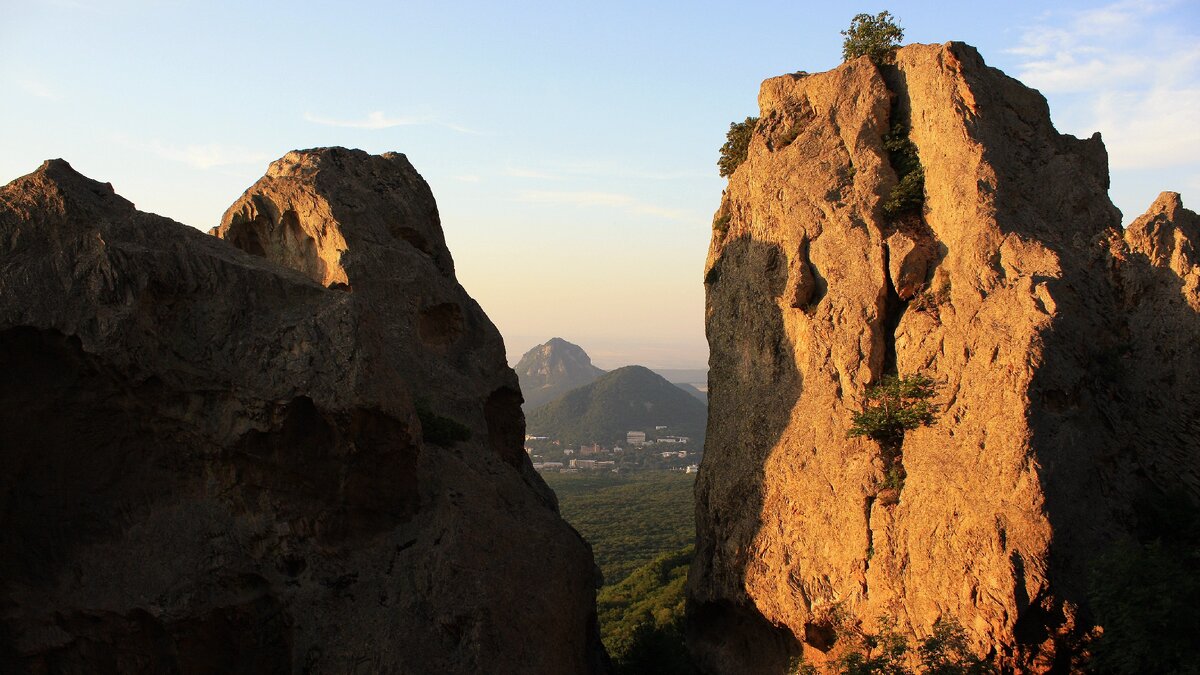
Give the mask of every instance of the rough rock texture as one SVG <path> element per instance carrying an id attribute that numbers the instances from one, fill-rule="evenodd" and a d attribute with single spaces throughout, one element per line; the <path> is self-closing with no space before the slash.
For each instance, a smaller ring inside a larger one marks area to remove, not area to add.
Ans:
<path id="1" fill-rule="evenodd" d="M 594 617 L 594 567 L 588 545 L 559 517 L 554 495 L 533 471 L 522 449 L 521 398 L 496 328 L 456 281 L 430 190 L 403 155 L 322 149 L 288 153 L 229 210 L 215 238 L 135 208 L 106 185 L 87 179 L 57 159 L 0 190 L 0 670 L 7 672 L 456 672 L 587 673 L 604 668 Z"/>
<path id="2" fill-rule="evenodd" d="M 705 273 L 710 361 L 710 414 L 705 456 L 697 484 L 698 553 L 689 580 L 692 652 L 707 673 L 781 673 L 799 652 L 815 663 L 838 655 L 838 632 L 893 616 L 904 634 L 924 638 L 939 617 L 955 617 L 966 629 L 975 650 L 1008 667 L 1065 670 L 1078 666 L 1079 646 L 1092 629 L 1085 595 L 1090 557 L 1121 532 L 1132 493 L 1147 481 L 1169 486 L 1182 475 L 1196 496 L 1200 444 L 1196 426 L 1196 220 L 1166 196 L 1121 239 L 1118 213 L 1107 197 L 1107 155 L 1098 136 L 1084 141 L 1055 132 L 1043 97 L 984 63 L 973 47 L 949 43 L 903 47 L 892 66 L 877 68 L 864 57 L 822 74 L 794 74 L 764 81 L 759 98 L 761 113 L 745 163 L 732 175 L 719 210 Z M 884 467 L 875 442 L 846 436 L 867 387 L 888 373 L 923 373 L 938 382 L 939 423 L 907 433 L 901 453 L 906 479 L 898 495 L 884 493 Z M 898 124 L 909 126 L 925 175 L 923 211 L 888 220 L 881 206 L 898 180 L 882 138 Z M 1141 409 L 1158 406 L 1157 418 L 1139 418 Z"/>
<path id="3" fill-rule="evenodd" d="M 527 351 L 515 367 L 525 401 L 523 407 L 527 413 L 543 405 L 558 399 L 568 392 L 591 383 L 606 372 L 593 365 L 588 354 L 579 346 L 557 337 Z"/>
<path id="4" fill-rule="evenodd" d="M 1163 192 L 1146 213 L 1129 225 L 1121 239 L 1113 238 L 1111 249 L 1111 277 L 1118 294 L 1120 323 L 1118 338 L 1110 351 L 1100 355 L 1104 368 L 1118 375 L 1123 386 L 1125 416 L 1128 426 L 1121 435 L 1127 453 L 1139 455 L 1141 468 L 1159 485 L 1183 484 L 1191 494 L 1200 494 L 1200 468 L 1196 457 L 1200 428 L 1200 333 L 1200 216 L 1184 207 L 1179 193 Z M 1146 445 L 1158 449 L 1155 453 L 1139 452 Z"/>

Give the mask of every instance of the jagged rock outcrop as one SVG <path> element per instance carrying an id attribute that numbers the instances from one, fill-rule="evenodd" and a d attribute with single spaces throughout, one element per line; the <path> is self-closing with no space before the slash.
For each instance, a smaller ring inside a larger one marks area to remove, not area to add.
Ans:
<path id="1" fill-rule="evenodd" d="M 1196 384 L 1195 221 L 1167 196 L 1122 239 L 1118 212 L 1108 199 L 1107 155 L 1098 135 L 1084 141 L 1055 132 L 1043 97 L 992 68 L 967 44 L 906 46 L 883 68 L 861 57 L 827 73 L 787 75 L 762 83 L 760 113 L 746 160 L 733 174 L 718 210 L 705 274 L 710 362 L 710 411 L 706 450 L 697 485 L 697 554 L 689 580 L 692 652 L 706 673 L 783 673 L 796 655 L 816 663 L 838 655 L 840 631 L 894 617 L 902 633 L 922 639 L 940 617 L 954 617 L 966 628 L 974 650 L 1009 668 L 1041 670 L 1078 668 L 1080 645 L 1093 630 L 1086 594 L 1091 559 L 1127 528 L 1131 496 L 1147 484 L 1197 486 Z M 885 466 L 875 442 L 846 436 L 867 388 L 888 373 L 925 373 L 937 382 L 938 424 L 906 433 L 900 458 L 906 477 L 898 494 L 884 495 Z M 895 138 L 913 145 L 924 173 L 923 207 L 885 216 L 898 183 Z"/>
<path id="2" fill-rule="evenodd" d="M 591 383 L 603 375 L 605 371 L 593 365 L 588 354 L 579 346 L 557 337 L 535 347 L 525 353 L 515 367 L 524 399 L 523 409 L 527 413 L 559 398 L 568 392 Z"/>
<path id="3" fill-rule="evenodd" d="M 456 281 L 430 190 L 404 156 L 330 148 L 288 153 L 229 210 L 214 237 L 135 208 L 106 185 L 84 178 L 58 159 L 0 189 L 0 670 L 7 672 L 457 672 L 589 673 L 604 668 L 594 613 L 594 566 L 588 545 L 559 517 L 554 495 L 536 475 L 522 449 L 521 397 L 497 330 Z"/>
<path id="4" fill-rule="evenodd" d="M 1200 216 L 1184 207 L 1179 193 L 1163 192 L 1144 215 L 1134 220 L 1119 239 L 1115 235 L 1111 242 L 1111 278 L 1118 294 L 1117 337 L 1110 350 L 1099 354 L 1103 369 L 1114 374 L 1121 386 L 1124 427 L 1119 440 L 1126 444 L 1125 453 L 1139 457 L 1139 467 L 1158 485 L 1182 484 L 1191 494 L 1200 494 L 1200 466 L 1196 455 L 1200 431 L 1200 359 Z M 1156 448 L 1156 452 L 1145 452 L 1146 447 Z"/>

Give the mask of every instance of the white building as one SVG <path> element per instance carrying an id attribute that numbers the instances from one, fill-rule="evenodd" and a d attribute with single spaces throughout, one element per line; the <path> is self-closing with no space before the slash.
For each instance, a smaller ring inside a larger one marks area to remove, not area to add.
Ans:
<path id="1" fill-rule="evenodd" d="M 639 431 L 627 431 L 627 444 L 634 446 L 646 445 L 646 436 L 645 432 Z"/>

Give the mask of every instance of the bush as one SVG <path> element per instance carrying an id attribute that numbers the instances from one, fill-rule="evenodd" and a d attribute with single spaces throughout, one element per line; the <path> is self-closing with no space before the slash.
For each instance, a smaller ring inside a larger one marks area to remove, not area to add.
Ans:
<path id="1" fill-rule="evenodd" d="M 893 458 L 899 451 L 906 431 L 933 424 L 936 420 L 934 405 L 928 401 L 935 395 L 935 383 L 921 374 L 902 377 L 886 376 L 881 383 L 866 390 L 866 404 L 863 410 L 852 415 L 853 424 L 848 433 L 849 437 L 865 436 L 877 442 L 885 452 L 885 461 Z"/>
<path id="2" fill-rule="evenodd" d="M 877 65 L 889 60 L 904 37 L 903 29 L 898 26 L 893 17 L 887 10 L 873 16 L 863 13 L 856 15 L 852 20 L 849 28 L 840 32 L 845 38 L 843 44 L 843 60 L 848 61 L 864 55 Z"/>
<path id="3" fill-rule="evenodd" d="M 1089 672 L 1120 675 L 1159 673 L 1166 675 L 1196 673 L 1200 656 L 1200 574 L 1200 510 L 1194 500 L 1183 492 L 1167 493 L 1150 490 L 1135 501 L 1136 536 L 1120 541 L 1095 561 L 1088 595 L 1098 623 L 1103 626 L 1103 633 L 1093 646 Z"/>
<path id="4" fill-rule="evenodd" d="M 726 142 L 721 148 L 718 164 L 720 177 L 726 177 L 732 175 L 737 168 L 746 160 L 750 142 L 753 132 L 758 121 L 758 117 L 747 117 L 743 123 L 731 123 Z"/>
<path id="5" fill-rule="evenodd" d="M 920 643 L 915 651 L 920 664 L 915 671 L 906 665 L 911 648 L 905 636 L 895 631 L 895 620 L 886 617 L 880 621 L 881 627 L 879 633 L 858 633 L 859 647 L 846 652 L 826 673 L 840 675 L 990 675 L 998 672 L 991 664 L 973 654 L 969 649 L 965 631 L 955 618 L 942 618 L 935 623 L 932 634 Z M 815 673 L 816 669 L 807 670 L 799 672 Z"/>
<path id="6" fill-rule="evenodd" d="M 694 675 L 695 671 L 686 647 L 684 632 L 685 590 L 687 573 L 694 554 L 694 547 L 688 546 L 682 549 L 660 555 L 616 585 L 603 588 L 596 599 L 604 644 L 613 658 L 615 675 Z"/>
<path id="7" fill-rule="evenodd" d="M 889 155 L 889 161 L 899 180 L 883 204 L 884 215 L 891 219 L 896 219 L 905 214 L 920 211 L 924 202 L 924 173 L 920 163 L 916 145 L 909 139 L 909 130 L 904 125 L 896 124 L 891 131 L 883 137 L 883 146 Z"/>

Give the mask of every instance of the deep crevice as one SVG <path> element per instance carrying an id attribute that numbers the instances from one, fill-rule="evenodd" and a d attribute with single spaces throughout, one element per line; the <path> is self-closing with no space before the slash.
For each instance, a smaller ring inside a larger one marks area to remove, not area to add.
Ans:
<path id="1" fill-rule="evenodd" d="M 871 518 L 873 506 L 876 499 L 876 495 L 869 495 L 865 498 L 864 505 L 864 510 L 866 526 L 867 544 L 865 559 L 865 566 L 864 571 L 869 570 L 871 561 L 874 555 L 873 530 L 871 524 Z M 864 595 L 868 595 L 866 585 L 864 582 Z"/>
<path id="2" fill-rule="evenodd" d="M 898 376 L 898 371 L 896 345 L 896 333 L 902 318 L 909 305 L 907 301 L 901 299 L 893 283 L 890 273 L 890 250 L 885 242 L 882 246 L 882 255 L 883 275 L 885 283 L 885 295 L 882 315 L 882 336 L 884 343 L 884 354 L 880 374 Z"/>

